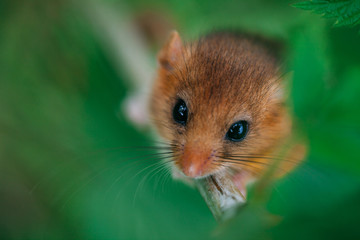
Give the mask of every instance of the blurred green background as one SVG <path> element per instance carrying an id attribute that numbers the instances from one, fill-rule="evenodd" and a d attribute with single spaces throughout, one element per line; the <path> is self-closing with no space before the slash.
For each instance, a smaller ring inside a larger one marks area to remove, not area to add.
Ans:
<path id="1" fill-rule="evenodd" d="M 0 239 L 265 239 L 360 239 L 360 229 L 357 222 L 360 216 L 360 52 L 358 28 L 343 27 L 335 28 L 331 19 L 323 19 L 319 15 L 291 7 L 292 2 L 283 0 L 214 1 L 200 0 L 170 0 L 96 1 L 97 6 L 107 6 L 120 16 L 127 13 L 136 25 L 143 15 L 150 13 L 163 17 L 170 28 L 175 27 L 186 40 L 195 39 L 203 33 L 216 29 L 237 29 L 263 35 L 284 43 L 285 69 L 292 72 L 292 92 L 290 100 L 298 126 L 297 131 L 309 140 L 310 150 L 306 162 L 290 175 L 279 181 L 262 196 L 251 198 L 246 206 L 240 210 L 234 219 L 220 224 L 216 223 L 202 198 L 196 190 L 172 180 L 168 173 L 159 167 L 151 149 L 135 149 L 130 147 L 153 145 L 149 131 L 138 131 L 126 118 L 120 108 L 121 102 L 132 87 L 126 69 L 114 61 L 104 38 L 96 29 L 96 17 L 91 14 L 92 1 L 2 0 L 0 4 Z M 148 45 L 149 57 L 154 59 L 160 43 L 155 41 Z"/>

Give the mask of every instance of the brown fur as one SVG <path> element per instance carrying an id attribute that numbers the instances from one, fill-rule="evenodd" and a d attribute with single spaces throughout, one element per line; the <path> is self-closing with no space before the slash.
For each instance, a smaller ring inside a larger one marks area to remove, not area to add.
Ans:
<path id="1" fill-rule="evenodd" d="M 221 33 L 208 35 L 196 42 L 184 45 L 175 31 L 159 54 L 159 62 L 158 75 L 154 85 L 150 106 L 150 110 L 153 119 L 161 136 L 176 146 L 174 150 L 175 154 L 175 165 L 186 175 L 190 177 L 200 177 L 215 173 L 223 169 L 230 169 L 237 172 L 243 169 L 254 175 L 261 173 L 265 167 L 270 165 L 270 160 L 265 158 L 248 158 L 246 162 L 238 163 L 222 160 L 219 156 L 247 155 L 256 156 L 273 156 L 291 132 L 291 122 L 284 103 L 281 80 L 277 58 L 262 40 L 230 33 Z M 232 123 L 240 120 L 246 120 L 249 124 L 249 131 L 245 139 L 240 142 L 232 142 L 224 138 Z M 185 101 L 189 110 L 188 120 L 185 127 L 178 124 L 173 120 L 172 114 L 173 108 L 179 98 Z M 287 171 L 292 168 L 293 164 L 286 167 Z"/>

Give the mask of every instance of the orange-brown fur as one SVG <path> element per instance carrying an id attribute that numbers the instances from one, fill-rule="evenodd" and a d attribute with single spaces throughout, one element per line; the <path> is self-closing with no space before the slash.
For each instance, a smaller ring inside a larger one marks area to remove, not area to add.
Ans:
<path id="1" fill-rule="evenodd" d="M 273 161 L 267 158 L 249 158 L 242 163 L 221 159 L 221 156 L 243 155 L 250 156 L 273 156 L 291 133 L 291 121 L 284 103 L 282 80 L 277 58 L 262 40 L 233 33 L 223 33 L 211 34 L 200 39 L 199 41 L 184 45 L 175 31 L 160 53 L 158 73 L 153 89 L 150 106 L 150 112 L 160 135 L 174 145 L 174 163 L 184 174 L 190 177 L 201 177 L 226 169 L 237 172 L 244 170 L 255 176 L 261 173 Z M 249 122 L 249 131 L 245 139 L 240 142 L 231 142 L 225 139 L 226 132 L 233 123 L 240 120 L 245 120 Z M 178 98 L 184 99 L 189 109 L 188 121 L 185 127 L 178 124 L 173 120 L 172 115 L 173 108 Z M 287 171 L 292 168 L 293 164 L 286 167 Z M 197 171 L 190 171 L 191 167 Z"/>

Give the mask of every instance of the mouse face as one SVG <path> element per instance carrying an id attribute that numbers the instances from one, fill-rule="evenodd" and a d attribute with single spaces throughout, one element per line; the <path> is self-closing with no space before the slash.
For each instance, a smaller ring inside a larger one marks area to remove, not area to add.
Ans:
<path id="1" fill-rule="evenodd" d="M 184 45 L 175 31 L 159 54 L 159 62 L 158 75 L 153 88 L 150 106 L 150 113 L 161 136 L 173 146 L 173 158 L 175 168 L 190 178 L 199 178 L 225 171 L 235 174 L 243 170 L 254 176 L 261 173 L 268 164 L 271 154 L 285 136 L 289 134 L 290 128 L 290 122 L 284 105 L 280 79 L 276 59 L 265 46 L 256 40 L 232 34 L 221 33 L 209 35 L 194 43 Z"/>

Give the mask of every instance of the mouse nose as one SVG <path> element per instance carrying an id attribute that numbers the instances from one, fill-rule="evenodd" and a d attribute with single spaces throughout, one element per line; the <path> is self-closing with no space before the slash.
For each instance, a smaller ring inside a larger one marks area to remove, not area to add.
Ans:
<path id="1" fill-rule="evenodd" d="M 185 146 L 183 154 L 180 160 L 180 164 L 182 168 L 183 173 L 189 177 L 194 178 L 200 177 L 205 175 L 209 173 L 211 168 L 211 163 L 213 160 L 213 155 L 211 150 L 205 150 L 198 147 L 193 147 Z"/>

